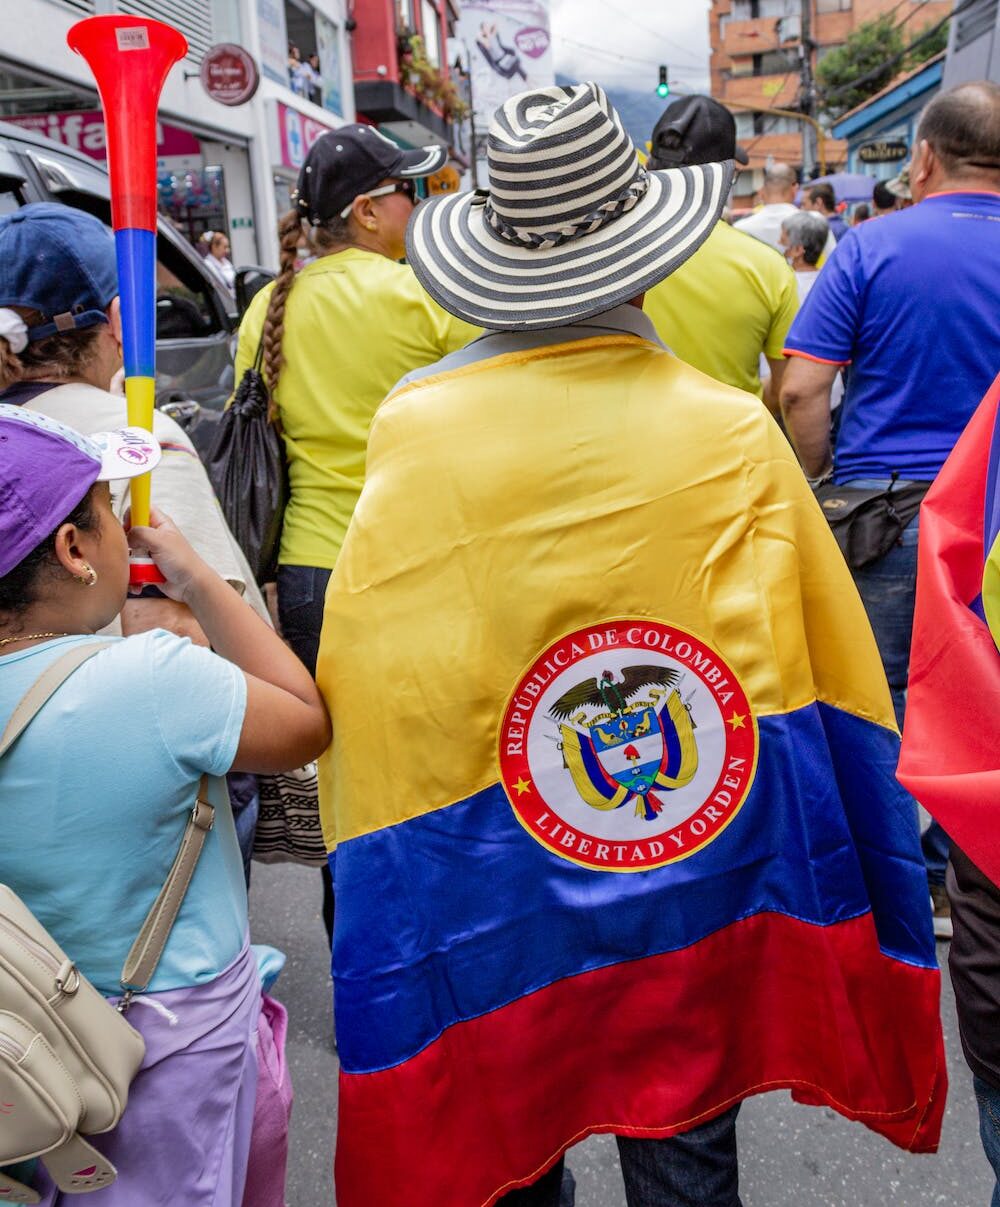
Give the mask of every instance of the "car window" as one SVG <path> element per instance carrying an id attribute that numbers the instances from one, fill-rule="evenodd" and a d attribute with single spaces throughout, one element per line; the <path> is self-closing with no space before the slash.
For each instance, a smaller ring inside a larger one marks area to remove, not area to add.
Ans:
<path id="1" fill-rule="evenodd" d="M 6 145 L 0 142 L 0 215 L 11 213 L 20 208 L 27 200 L 23 188 L 25 182 L 23 169 L 15 157 L 6 149 Z"/>
<path id="2" fill-rule="evenodd" d="M 200 338 L 221 332 L 225 329 L 209 283 L 204 271 L 161 233 L 157 237 L 156 291 L 156 336 L 158 340 Z M 32 146 L 30 153 L 47 186 L 58 200 L 93 214 L 110 228 L 110 193 L 108 177 L 103 171 L 87 164 L 42 153 Z"/>
<path id="3" fill-rule="evenodd" d="M 110 186 L 108 176 L 95 166 L 68 158 L 57 157 L 46 153 L 40 149 L 31 146 L 30 155 L 49 190 L 57 195 L 65 190 L 86 191 L 106 200 L 110 198 Z"/>

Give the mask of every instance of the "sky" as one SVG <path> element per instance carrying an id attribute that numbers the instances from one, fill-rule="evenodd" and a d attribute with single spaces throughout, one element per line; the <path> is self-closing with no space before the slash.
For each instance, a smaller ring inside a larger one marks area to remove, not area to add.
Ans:
<path id="1" fill-rule="evenodd" d="M 552 37 L 556 72 L 577 79 L 593 79 L 607 87 L 643 90 L 647 86 L 653 94 L 658 80 L 658 64 L 668 65 L 670 83 L 685 91 L 708 91 L 708 20 L 709 0 L 550 0 Z"/>

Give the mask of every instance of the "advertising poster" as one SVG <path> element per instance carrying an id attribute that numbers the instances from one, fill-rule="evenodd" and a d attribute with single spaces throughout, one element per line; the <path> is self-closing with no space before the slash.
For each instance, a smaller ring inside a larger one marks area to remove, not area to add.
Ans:
<path id="1" fill-rule="evenodd" d="M 317 11 L 316 22 L 318 52 L 322 82 L 322 106 L 342 117 L 343 111 L 341 89 L 341 63 L 339 49 L 339 32 L 337 26 Z"/>
<path id="2" fill-rule="evenodd" d="M 288 85 L 288 43 L 283 0 L 257 0 L 256 5 L 260 48 L 261 70 L 263 75 L 280 84 Z"/>
<path id="3" fill-rule="evenodd" d="M 465 46 L 471 76 L 474 134 L 479 181 L 483 184 L 486 179 L 485 152 L 486 138 L 494 111 L 512 95 L 531 88 L 552 86 L 555 80 L 549 23 L 549 0 L 463 0 L 458 34 Z"/>

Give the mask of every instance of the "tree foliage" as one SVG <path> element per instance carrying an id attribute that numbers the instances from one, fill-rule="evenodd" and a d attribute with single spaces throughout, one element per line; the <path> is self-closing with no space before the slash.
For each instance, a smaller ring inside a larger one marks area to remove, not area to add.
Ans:
<path id="1" fill-rule="evenodd" d="M 834 115 L 853 108 L 888 85 L 900 69 L 900 60 L 904 50 L 903 36 L 890 15 L 886 14 L 859 25 L 848 37 L 843 45 L 830 52 L 817 64 L 816 77 L 821 107 Z"/>
<path id="2" fill-rule="evenodd" d="M 919 32 L 914 40 L 914 48 L 907 56 L 906 67 L 911 68 L 919 65 L 947 48 L 949 24 L 947 22 L 932 34 L 933 25 L 925 25 Z M 924 41 L 924 36 L 930 34 Z"/>
<path id="3" fill-rule="evenodd" d="M 827 54 L 817 65 L 816 72 L 820 107 L 833 117 L 855 107 L 887 86 L 902 71 L 912 69 L 947 48 L 948 23 L 935 30 L 934 25 L 926 25 L 907 42 L 889 13 L 857 26 L 842 46 Z"/>

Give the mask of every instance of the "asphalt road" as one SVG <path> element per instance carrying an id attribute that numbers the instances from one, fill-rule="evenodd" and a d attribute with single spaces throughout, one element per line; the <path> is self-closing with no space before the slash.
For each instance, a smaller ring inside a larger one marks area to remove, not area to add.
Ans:
<path id="1" fill-rule="evenodd" d="M 794 1105 L 784 1092 L 757 1097 L 743 1105 L 739 1126 L 742 1200 L 750 1207 L 989 1207 L 992 1179 L 978 1140 L 978 1119 L 969 1073 L 962 1059 L 950 983 L 945 972 L 943 1010 L 951 1088 L 940 1152 L 933 1157 L 907 1155 L 859 1125 L 847 1122 L 829 1110 Z M 289 1207 L 333 1207 L 332 1156 L 337 1114 L 337 1059 L 333 1044 L 329 960 L 320 915 L 320 873 L 296 867 L 254 865 L 251 897 L 253 940 L 279 946 L 289 957 L 275 994 L 285 1002 L 290 1014 L 288 1053 L 295 1091 L 287 1198 Z M 569 1152 L 569 1163 L 577 1180 L 577 1207 L 626 1207 L 613 1137 L 593 1137 Z M 947 946 L 938 944 L 939 957 L 944 965 Z"/>

